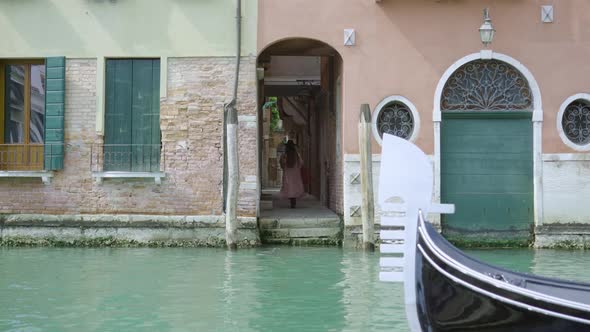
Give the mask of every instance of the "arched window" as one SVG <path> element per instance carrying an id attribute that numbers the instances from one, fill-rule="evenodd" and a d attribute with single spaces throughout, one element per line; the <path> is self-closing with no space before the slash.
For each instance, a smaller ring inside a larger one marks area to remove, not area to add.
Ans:
<path id="1" fill-rule="evenodd" d="M 532 94 L 526 78 L 515 68 L 504 62 L 496 60 L 476 60 L 463 65 L 454 72 L 447 81 L 443 89 L 441 100 L 441 111 L 480 111 L 484 112 L 489 111 L 495 112 L 500 111 L 532 111 Z"/>

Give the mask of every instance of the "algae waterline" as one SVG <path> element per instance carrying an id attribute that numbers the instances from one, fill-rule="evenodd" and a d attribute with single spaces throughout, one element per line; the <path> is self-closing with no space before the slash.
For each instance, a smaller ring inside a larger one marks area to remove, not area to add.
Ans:
<path id="1" fill-rule="evenodd" d="M 378 282 L 378 254 L 327 247 L 316 248 L 266 247 L 239 250 L 235 252 L 211 248 L 37 248 L 0 248 L 0 323 L 0 330 L 103 331 L 177 330 L 182 331 L 407 331 L 403 302 L 402 284 Z M 581 272 L 590 270 L 590 252 L 522 249 L 472 250 L 468 252 L 489 262 L 520 271 L 590 282 L 590 277 Z"/>

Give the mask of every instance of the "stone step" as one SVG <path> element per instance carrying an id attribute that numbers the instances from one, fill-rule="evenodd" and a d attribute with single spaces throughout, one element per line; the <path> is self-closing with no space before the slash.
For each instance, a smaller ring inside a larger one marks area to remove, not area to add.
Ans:
<path id="1" fill-rule="evenodd" d="M 336 228 L 340 229 L 340 220 L 337 218 L 259 218 L 259 225 L 260 229 L 274 229 L 297 228 Z"/>
<path id="2" fill-rule="evenodd" d="M 261 210 L 272 210 L 273 208 L 273 201 L 271 200 L 261 200 L 260 202 L 260 206 Z"/>
<path id="3" fill-rule="evenodd" d="M 340 238 L 292 238 L 290 244 L 294 246 L 340 246 L 341 242 Z"/>
<path id="4" fill-rule="evenodd" d="M 288 239 L 280 238 L 281 239 L 273 238 L 261 238 L 261 242 L 264 244 L 268 244 L 285 245 L 290 245 L 291 243 L 291 239 L 287 238 Z"/>
<path id="5" fill-rule="evenodd" d="M 332 228 L 293 228 L 271 229 L 261 229 L 261 238 L 267 238 L 283 239 L 294 238 L 340 238 L 340 228 L 330 227 Z"/>
<path id="6" fill-rule="evenodd" d="M 269 193 L 262 193 L 260 197 L 261 197 L 261 200 L 271 200 L 273 199 L 273 195 Z"/>

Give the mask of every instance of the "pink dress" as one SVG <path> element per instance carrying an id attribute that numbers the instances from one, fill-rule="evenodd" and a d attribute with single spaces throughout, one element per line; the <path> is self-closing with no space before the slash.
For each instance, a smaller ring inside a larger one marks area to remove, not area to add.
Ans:
<path id="1" fill-rule="evenodd" d="M 299 157 L 294 167 L 286 167 L 286 157 L 284 154 L 281 160 L 281 165 L 283 165 L 282 186 L 280 193 L 280 197 L 284 199 L 291 198 L 299 198 L 305 194 L 304 187 L 301 175 L 301 168 L 303 164 L 302 160 Z"/>

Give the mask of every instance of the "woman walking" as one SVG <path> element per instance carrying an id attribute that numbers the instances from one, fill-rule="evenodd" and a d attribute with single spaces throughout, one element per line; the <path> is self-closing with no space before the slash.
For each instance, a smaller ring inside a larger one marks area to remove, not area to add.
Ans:
<path id="1" fill-rule="evenodd" d="M 283 168 L 282 183 L 282 187 L 280 193 L 280 197 L 284 199 L 288 198 L 290 201 L 290 208 L 296 208 L 296 199 L 304 195 L 304 189 L 303 180 L 301 174 L 301 169 L 303 166 L 303 161 L 297 150 L 295 143 L 290 139 L 286 144 L 286 152 L 281 156 L 280 163 L 282 170 Z"/>

